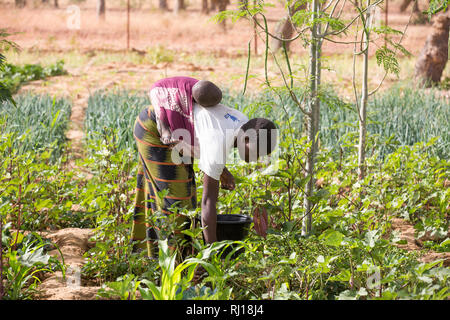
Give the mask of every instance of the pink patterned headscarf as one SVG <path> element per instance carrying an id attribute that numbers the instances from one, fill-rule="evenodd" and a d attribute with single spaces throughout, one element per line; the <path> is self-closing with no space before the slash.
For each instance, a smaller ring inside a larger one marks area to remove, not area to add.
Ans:
<path id="1" fill-rule="evenodd" d="M 150 90 L 150 98 L 152 103 L 157 110 L 159 109 L 159 120 L 163 123 L 168 124 L 171 131 L 182 128 L 187 130 L 190 132 L 191 138 L 190 144 L 194 146 L 194 135 L 193 106 L 192 87 L 200 80 L 188 77 L 172 77 L 168 78 L 162 79 L 153 84 Z"/>

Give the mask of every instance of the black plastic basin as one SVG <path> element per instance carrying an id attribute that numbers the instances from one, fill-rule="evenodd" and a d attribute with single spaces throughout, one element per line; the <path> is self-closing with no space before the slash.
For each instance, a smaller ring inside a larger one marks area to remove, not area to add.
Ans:
<path id="1" fill-rule="evenodd" d="M 237 214 L 217 214 L 217 227 L 216 232 L 218 241 L 229 240 L 243 240 L 248 234 L 249 230 L 252 220 L 249 216 L 245 215 Z"/>
<path id="2" fill-rule="evenodd" d="M 248 234 L 250 226 L 252 222 L 252 218 L 250 216 L 238 214 L 217 214 L 217 222 L 216 233 L 218 241 L 229 240 L 235 241 L 244 240 Z M 221 255 L 221 258 L 224 259 L 230 252 L 234 250 L 235 246 L 231 245 L 224 249 Z M 241 248 L 233 253 L 232 258 L 234 258 L 244 252 L 244 248 Z M 200 217 L 196 219 L 200 224 Z"/>

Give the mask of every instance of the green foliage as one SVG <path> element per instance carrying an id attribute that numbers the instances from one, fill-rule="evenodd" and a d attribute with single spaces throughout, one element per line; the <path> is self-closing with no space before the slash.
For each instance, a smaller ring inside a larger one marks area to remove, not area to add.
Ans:
<path id="1" fill-rule="evenodd" d="M 30 233 L 26 235 L 17 232 L 11 233 L 11 224 L 3 224 L 2 235 L 4 253 L 3 257 L 6 263 L 3 267 L 4 275 L 6 279 L 3 298 L 7 300 L 28 300 L 33 298 L 37 292 L 36 287 L 40 283 L 39 274 L 46 272 L 53 272 L 60 269 L 65 275 L 65 267 L 55 258 L 47 254 L 45 247 L 51 244 L 45 241 L 35 233 Z"/>
<path id="2" fill-rule="evenodd" d="M 431 152 L 442 158 L 448 158 L 450 137 L 447 129 L 450 119 L 450 111 L 448 107 L 448 99 L 435 89 L 424 90 L 412 87 L 410 83 L 396 85 L 385 92 L 376 94 L 369 102 L 368 123 L 367 130 L 370 136 L 368 150 L 372 154 L 378 153 L 380 157 L 384 157 L 399 146 L 412 145 L 421 141 L 427 141 L 434 137 L 439 137 L 431 147 Z M 304 123 L 304 115 L 290 98 L 286 89 L 279 89 L 279 97 L 274 96 L 271 92 L 267 91 L 248 97 L 224 91 L 223 103 L 242 111 L 250 117 L 266 117 L 270 119 L 275 119 L 279 128 L 293 128 L 299 137 L 305 132 Z M 321 102 L 321 123 L 320 142 L 321 146 L 334 151 L 333 157 L 339 156 L 342 152 L 353 150 L 354 140 L 350 146 L 345 142 L 351 136 L 357 135 L 358 119 L 355 106 L 345 102 L 335 94 L 331 88 L 324 88 L 319 95 Z M 301 97 L 305 93 L 298 87 L 295 91 L 297 96 Z M 284 134 L 282 139 L 287 138 Z"/>
<path id="3" fill-rule="evenodd" d="M 4 72 L 5 62 L 6 64 L 6 58 L 2 52 L 12 49 L 17 51 L 19 49 L 17 44 L 5 38 L 11 35 L 6 29 L 0 28 L 0 73 Z M 4 102 L 4 101 L 8 101 L 14 105 L 16 105 L 14 100 L 12 96 L 12 93 L 9 87 L 2 81 L 0 81 L 0 104 Z"/>
<path id="4" fill-rule="evenodd" d="M 118 298 L 122 300 L 136 300 L 136 294 L 140 285 L 141 281 L 136 280 L 136 276 L 132 274 L 126 274 L 122 277 L 120 277 L 116 280 L 118 281 L 108 282 L 99 290 L 98 294 L 100 297 L 113 298 Z"/>
<path id="5" fill-rule="evenodd" d="M 375 54 L 377 61 L 378 66 L 382 65 L 385 71 L 389 73 L 392 73 L 398 76 L 400 70 L 398 62 L 396 58 L 396 55 L 394 51 L 385 46 L 382 47 L 378 49 L 377 49 Z"/>
<path id="6" fill-rule="evenodd" d="M 87 139 L 96 139 L 105 130 L 113 129 L 117 131 L 116 138 L 118 139 L 116 142 L 118 150 L 129 148 L 136 150 L 132 129 L 136 118 L 140 111 L 146 106 L 150 104 L 148 97 L 140 93 L 132 93 L 125 91 L 108 92 L 104 91 L 98 91 L 89 97 L 88 103 L 88 107 L 86 111 L 86 117 L 84 125 Z"/>
<path id="7" fill-rule="evenodd" d="M 448 10 L 448 4 L 449 4 L 447 0 L 430 0 L 429 3 L 428 9 L 425 12 L 430 20 L 432 16 L 440 12 L 446 12 L 444 11 Z"/>
<path id="8" fill-rule="evenodd" d="M 64 61 L 60 60 L 54 64 L 46 67 L 44 67 L 39 64 L 28 64 L 21 66 L 13 65 L 15 64 L 5 63 L 0 70 L 0 83 L 8 90 L 12 93 L 17 92 L 22 84 L 32 81 L 43 79 L 49 77 L 63 75 L 67 74 L 67 72 L 64 68 Z"/>
<path id="9" fill-rule="evenodd" d="M 48 228 L 71 226 L 84 226 L 85 218 L 72 211 L 72 205 L 78 201 L 79 184 L 75 172 L 70 172 L 66 169 L 67 158 L 63 157 L 53 163 L 49 160 L 54 150 L 50 148 L 38 154 L 30 151 L 23 153 L 21 148 L 14 147 L 24 141 L 28 141 L 28 134 L 22 134 L 18 139 L 16 133 L 6 133 L 0 131 L 0 213 L 8 220 L 27 230 L 42 230 Z"/>
<path id="10" fill-rule="evenodd" d="M 18 154 L 23 154 L 29 151 L 36 153 L 51 150 L 50 157 L 52 161 L 56 161 L 61 156 L 64 151 L 66 139 L 65 133 L 67 129 L 71 112 L 71 103 L 67 100 L 63 98 L 58 99 L 45 95 L 24 94 L 16 97 L 17 107 L 8 102 L 0 103 L 0 108 L 1 130 L 5 133 L 10 133 L 13 135 L 10 140 L 12 148 L 17 149 Z"/>
<path id="11" fill-rule="evenodd" d="M 91 152 L 91 156 L 79 164 L 94 176 L 81 188 L 79 204 L 86 211 L 86 215 L 92 220 L 95 228 L 93 240 L 96 241 L 96 246 L 88 251 L 89 262 L 83 268 L 83 272 L 90 277 L 105 279 L 109 281 L 114 279 L 135 267 L 140 268 L 129 263 L 129 257 L 131 253 L 130 238 L 131 216 L 133 212 L 133 196 L 131 192 L 136 186 L 135 174 L 136 164 L 134 151 L 127 149 L 120 150 L 118 145 L 117 130 L 105 130 L 102 137 L 98 140 L 89 140 L 88 148 Z"/>
<path id="12" fill-rule="evenodd" d="M 153 64 L 166 63 L 170 63 L 174 61 L 175 57 L 175 52 L 172 51 L 166 48 L 162 45 L 158 45 L 158 46 L 148 49 L 147 52 L 145 59 L 149 61 L 149 62 Z"/>
<path id="13" fill-rule="evenodd" d="M 448 116 L 445 100 L 434 94 L 411 89 L 395 88 L 372 100 L 374 113 L 370 115 L 368 146 L 372 153 L 367 159 L 367 176 L 362 180 L 358 180 L 355 147 L 357 137 L 355 125 L 357 120 L 352 107 L 343 102 L 331 91 L 322 91 L 324 128 L 316 161 L 316 178 L 321 181 L 320 188 L 312 195 L 314 222 L 313 229 L 308 239 L 301 235 L 301 223 L 305 214 L 302 204 L 306 180 L 304 171 L 306 150 L 310 147 L 302 134 L 292 134 L 291 128 L 302 128 L 303 119 L 284 91 L 275 99 L 267 92 L 249 99 L 224 92 L 224 103 L 242 110 L 251 117 L 260 116 L 276 119 L 280 130 L 279 155 L 264 162 L 247 164 L 239 161 L 230 164 L 229 169 L 236 178 L 236 189 L 232 192 L 220 190 L 218 212 L 252 214 L 256 207 L 266 207 L 269 218 L 267 237 L 261 238 L 252 229 L 246 241 L 203 244 L 201 229 L 194 226 L 182 233 L 192 237 L 192 250 L 182 256 L 176 251 L 169 250 L 167 242 L 160 241 L 158 260 L 147 259 L 144 252 L 134 253 L 129 239 L 133 208 L 136 168 L 136 153 L 130 133 L 137 114 L 149 101 L 142 95 L 96 93 L 91 102 L 91 117 L 87 130 L 86 146 L 90 157 L 75 163 L 93 177 L 89 179 L 79 172 L 68 172 L 64 165 L 67 160 L 64 156 L 53 164 L 49 161 L 52 149 L 39 153 L 25 152 L 18 148 L 32 131 L 19 137 L 16 132 L 6 132 L 7 124 L 3 120 L 0 150 L 0 213 L 3 225 L 3 252 L 8 261 L 8 279 L 14 280 L 8 288 L 8 295 L 21 299 L 31 298 L 40 271 L 53 270 L 58 267 L 45 253 L 46 242 L 29 240 L 23 231 L 6 233 L 7 228 L 18 230 L 77 225 L 95 228 L 93 240 L 97 244 L 86 253 L 87 262 L 82 271 L 84 276 L 105 285 L 99 293 L 101 297 L 127 299 L 447 299 L 450 295 L 448 289 L 448 268 L 443 267 L 442 262 L 422 263 L 418 259 L 423 252 L 408 252 L 395 246 L 402 243 L 398 233 L 392 230 L 392 216 L 407 219 L 415 226 L 417 238 L 424 242 L 424 250 L 448 251 L 448 204 L 450 195 L 445 182 L 450 173 L 446 156 Z M 208 276 L 195 282 L 193 277 L 199 265 L 206 270 Z M 175 230 L 175 219 L 164 220 L 168 231 Z M 75 203 L 81 208 L 82 218 L 70 210 Z M 116 122 L 103 109 L 116 113 Z M 198 211 L 186 212 L 179 210 L 192 218 Z M 289 112 L 287 116 L 280 108 L 281 103 Z M 200 199 L 202 188 L 199 184 L 197 191 Z M 127 99 L 136 102 L 127 105 Z"/>

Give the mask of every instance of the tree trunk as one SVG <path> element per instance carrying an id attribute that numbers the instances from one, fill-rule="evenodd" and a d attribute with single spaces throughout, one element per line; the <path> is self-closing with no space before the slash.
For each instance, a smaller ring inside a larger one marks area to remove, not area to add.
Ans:
<path id="1" fill-rule="evenodd" d="M 184 0 L 175 0 L 174 7 L 174 13 L 177 14 L 181 11 L 186 9 L 185 8 Z"/>
<path id="2" fill-rule="evenodd" d="M 163 11 L 167 11 L 168 9 L 168 7 L 167 0 L 159 0 L 159 9 Z"/>
<path id="3" fill-rule="evenodd" d="M 204 14 L 208 14 L 209 12 L 208 4 L 208 0 L 202 0 L 202 7 L 201 12 Z"/>
<path id="4" fill-rule="evenodd" d="M 211 11 L 215 11 L 216 9 L 217 1 L 219 0 L 211 0 L 210 9 Z"/>
<path id="5" fill-rule="evenodd" d="M 403 0 L 403 1 L 400 6 L 400 12 L 404 12 L 406 9 L 410 4 L 410 3 L 414 1 L 415 0 Z"/>
<path id="6" fill-rule="evenodd" d="M 445 12 L 442 12 L 436 15 L 433 19 L 431 34 L 429 34 L 422 50 L 419 55 L 415 68 L 415 77 L 418 82 L 428 86 L 439 83 L 444 69 L 448 59 L 448 44 L 449 36 L 450 14 L 450 9 Z"/>
<path id="7" fill-rule="evenodd" d="M 364 179 L 366 172 L 365 157 L 366 159 L 366 149 L 367 115 L 368 87 L 368 74 L 369 52 L 369 34 L 371 25 L 370 25 L 373 18 L 371 15 L 372 14 L 371 10 L 367 10 L 365 18 L 366 24 L 363 37 L 363 45 L 364 49 L 362 54 L 363 56 L 363 69 L 362 80 L 361 99 L 359 111 L 359 133 L 358 156 L 358 175 L 359 179 Z M 367 9 L 370 5 L 370 0 L 367 0 Z"/>
<path id="8" fill-rule="evenodd" d="M 97 13 L 97 17 L 100 19 L 104 19 L 105 17 L 105 0 L 97 0 L 97 8 L 96 6 Z"/>
<path id="9" fill-rule="evenodd" d="M 218 7 L 218 11 L 220 12 L 225 11 L 228 4 L 229 4 L 229 0 L 216 0 Z M 226 30 L 226 19 L 222 20 L 221 25 L 224 31 Z"/>
<path id="10" fill-rule="evenodd" d="M 54 0 L 54 6 L 55 8 L 59 8 L 58 0 Z"/>
<path id="11" fill-rule="evenodd" d="M 18 8 L 22 8 L 26 6 L 26 0 L 15 0 L 15 6 Z"/>
<path id="12" fill-rule="evenodd" d="M 291 7 L 290 12 L 278 22 L 276 27 L 275 34 L 278 38 L 284 39 L 288 39 L 292 37 L 294 33 L 295 29 L 291 22 L 291 18 L 294 14 L 300 10 L 305 10 L 307 3 L 296 6 L 295 3 Z M 271 38 L 271 49 L 275 52 L 282 48 L 284 42 L 287 50 L 289 51 L 290 41 L 281 41 L 275 38 Z"/>
<path id="13" fill-rule="evenodd" d="M 318 36 L 319 27 L 316 21 L 319 11 L 319 0 L 313 0 L 312 5 L 312 16 L 313 22 L 312 27 L 310 49 L 310 68 L 309 75 L 310 79 L 309 90 L 309 105 L 308 110 L 309 114 L 306 118 L 307 124 L 307 131 L 308 143 L 310 147 L 307 153 L 306 170 L 308 181 L 306 185 L 303 204 L 305 214 L 302 221 L 302 235 L 306 236 L 310 233 L 312 226 L 312 214 L 313 204 L 310 198 L 314 195 L 314 176 L 315 158 L 317 151 L 318 143 L 316 140 L 319 122 L 318 119 L 320 107 L 320 101 L 318 97 L 318 87 L 320 79 L 320 74 L 321 42 Z"/>
<path id="14" fill-rule="evenodd" d="M 427 16 L 421 12 L 418 4 L 418 0 L 404 0 L 400 6 L 400 12 L 404 12 L 410 4 L 412 2 L 413 2 L 412 15 L 412 20 L 411 20 L 413 24 L 423 24 L 427 22 Z"/>

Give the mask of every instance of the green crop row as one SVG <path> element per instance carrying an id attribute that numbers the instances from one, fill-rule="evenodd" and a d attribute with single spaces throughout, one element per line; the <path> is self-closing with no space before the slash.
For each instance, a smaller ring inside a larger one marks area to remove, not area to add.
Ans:
<path id="1" fill-rule="evenodd" d="M 102 136 L 108 132 L 113 131 L 118 140 L 117 145 L 120 150 L 127 148 L 135 148 L 133 133 L 133 125 L 136 117 L 143 108 L 150 103 L 147 97 L 141 93 L 133 93 L 125 91 L 110 92 L 102 91 L 98 91 L 89 97 L 85 121 L 84 125 L 87 139 L 95 139 Z"/>
<path id="2" fill-rule="evenodd" d="M 438 91 L 430 89 L 426 91 L 409 87 L 403 88 L 397 86 L 382 94 L 376 95 L 370 102 L 368 108 L 368 126 L 367 130 L 373 140 L 369 146 L 371 153 L 377 153 L 383 158 L 400 146 L 408 145 L 438 137 L 432 148 L 432 153 L 442 158 L 448 158 L 449 154 L 450 133 L 447 129 L 450 123 L 450 111 L 448 98 L 441 96 Z M 103 90 L 95 93 L 90 97 L 85 126 L 90 138 L 94 132 L 102 132 L 105 127 L 116 130 L 120 149 L 127 147 L 134 147 L 132 130 L 135 118 L 141 109 L 149 103 L 148 96 L 141 92 L 132 93 L 125 91 L 108 92 Z M 275 93 L 267 91 L 250 96 L 245 96 L 225 90 L 222 103 L 242 111 L 250 117 L 265 117 L 275 120 L 279 127 L 291 127 L 294 134 L 305 131 L 303 114 L 292 100 L 286 90 L 279 90 Z M 325 89 L 321 95 L 321 103 L 320 120 L 321 124 L 320 143 L 323 147 L 334 151 L 335 155 L 342 153 L 346 147 L 344 142 L 350 136 L 356 139 L 358 128 L 358 117 L 355 106 L 345 102 L 341 99 L 330 89 Z M 300 101 L 306 95 L 301 89 L 297 89 L 296 94 Z"/>
<path id="3" fill-rule="evenodd" d="M 5 133 L 12 133 L 16 136 L 12 140 L 12 146 L 21 154 L 30 151 L 38 152 L 44 148 L 52 147 L 52 159 L 58 159 L 62 153 L 66 139 L 65 133 L 68 127 L 71 110 L 71 104 L 68 99 L 60 98 L 53 98 L 47 95 L 40 95 L 26 94 L 15 97 L 17 107 L 8 102 L 0 103 L 0 123 L 1 131 Z"/>
<path id="4" fill-rule="evenodd" d="M 450 134 L 448 130 L 450 123 L 450 111 L 448 98 L 440 95 L 438 90 L 420 90 L 410 87 L 395 86 L 384 93 L 376 95 L 370 100 L 368 108 L 368 133 L 378 139 L 374 147 L 382 157 L 393 151 L 399 146 L 410 145 L 422 141 L 427 141 L 434 137 L 439 137 L 432 147 L 432 153 L 442 158 L 449 158 L 449 152 Z M 223 103 L 243 111 L 250 117 L 266 117 L 270 119 L 276 119 L 278 124 L 285 126 L 289 119 L 294 132 L 305 132 L 303 114 L 292 100 L 286 90 L 280 90 L 275 94 L 269 91 L 248 97 L 240 95 L 224 94 Z M 321 145 L 338 153 L 343 146 L 343 140 L 348 135 L 357 136 L 358 124 L 358 117 L 355 105 L 344 102 L 330 89 L 325 89 L 321 95 L 320 125 L 321 123 L 320 141 Z M 295 92 L 299 100 L 304 97 L 305 91 L 296 88 Z"/>

